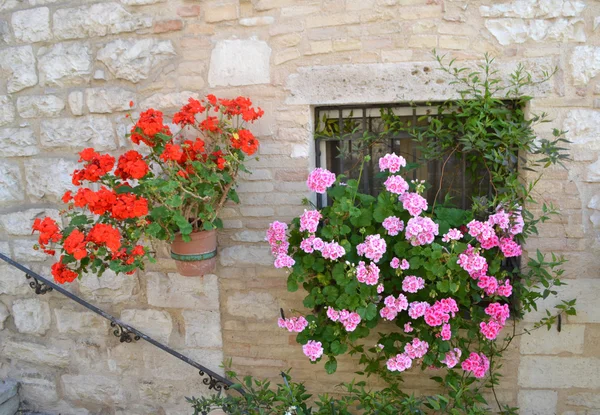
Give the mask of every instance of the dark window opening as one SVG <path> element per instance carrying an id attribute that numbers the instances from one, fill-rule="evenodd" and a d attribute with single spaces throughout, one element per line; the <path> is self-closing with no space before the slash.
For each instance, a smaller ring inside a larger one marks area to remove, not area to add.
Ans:
<path id="1" fill-rule="evenodd" d="M 361 163 L 365 155 L 370 155 L 371 161 L 365 164 L 359 187 L 363 193 L 375 196 L 382 190 L 384 181 L 379 174 L 378 159 L 387 153 L 393 152 L 404 157 L 408 163 L 415 163 L 419 165 L 403 178 L 407 180 L 425 180 L 430 186 L 425 195 L 430 205 L 443 202 L 448 196 L 454 206 L 465 209 L 471 208 L 473 195 L 485 195 L 489 193 L 489 175 L 484 171 L 474 175 L 468 173 L 465 158 L 460 154 L 454 154 L 446 159 L 424 161 L 417 143 L 409 132 L 389 132 L 381 113 L 393 113 L 397 119 L 410 126 L 427 127 L 432 117 L 437 116 L 437 105 L 433 104 L 412 105 L 406 104 L 380 104 L 372 105 L 329 106 L 315 108 L 315 129 L 316 167 L 324 167 L 338 175 L 343 174 L 352 179 L 358 179 Z M 368 146 L 364 146 L 366 135 L 377 136 Z M 327 203 L 323 194 L 316 201 L 319 207 Z"/>

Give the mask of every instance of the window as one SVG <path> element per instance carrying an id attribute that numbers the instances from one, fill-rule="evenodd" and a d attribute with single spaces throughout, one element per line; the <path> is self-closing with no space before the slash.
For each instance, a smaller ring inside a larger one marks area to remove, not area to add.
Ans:
<path id="1" fill-rule="evenodd" d="M 371 161 L 365 164 L 359 187 L 365 193 L 376 196 L 383 186 L 383 180 L 380 175 L 377 160 L 386 153 L 394 152 L 416 166 L 405 179 L 410 180 L 424 180 L 431 185 L 425 195 L 431 207 L 435 199 L 439 203 L 450 197 L 452 204 L 463 209 L 471 207 L 472 195 L 485 195 L 489 191 L 487 173 L 468 174 L 465 159 L 459 154 L 453 155 L 446 160 L 431 160 L 424 163 L 418 145 L 408 132 L 400 131 L 390 132 L 386 122 L 386 115 L 393 114 L 395 119 L 408 126 L 427 126 L 432 118 L 436 116 L 438 106 L 434 104 L 422 105 L 383 104 L 379 105 L 328 106 L 315 108 L 315 133 L 316 167 L 323 167 L 337 174 L 343 174 L 350 178 L 358 179 L 361 162 L 366 154 L 371 156 Z M 319 195 L 316 205 L 320 207 L 327 203 L 324 195 Z M 369 136 L 377 138 L 366 141 L 364 138 Z"/>

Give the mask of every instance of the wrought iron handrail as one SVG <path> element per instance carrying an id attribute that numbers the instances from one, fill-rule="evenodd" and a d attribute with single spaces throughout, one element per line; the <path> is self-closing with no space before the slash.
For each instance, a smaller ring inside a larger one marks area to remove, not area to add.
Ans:
<path id="1" fill-rule="evenodd" d="M 113 334 L 121 339 L 119 341 L 128 343 L 142 339 L 199 370 L 200 375 L 204 377 L 203 383 L 218 392 L 229 389 L 233 382 L 198 363 L 184 355 L 161 343 L 131 326 L 91 304 L 60 286 L 29 269 L 0 252 L 0 259 L 12 266 L 24 272 L 28 280 L 33 279 L 29 284 L 36 294 L 42 295 L 50 291 L 56 291 L 106 319 L 110 321 L 110 326 L 114 328 Z M 234 388 L 237 391 L 244 394 L 244 391 Z"/>

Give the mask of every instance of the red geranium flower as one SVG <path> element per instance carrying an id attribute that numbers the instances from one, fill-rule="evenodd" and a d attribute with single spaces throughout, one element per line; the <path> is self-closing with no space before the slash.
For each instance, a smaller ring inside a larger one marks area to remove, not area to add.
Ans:
<path id="1" fill-rule="evenodd" d="M 176 162 L 180 161 L 183 155 L 183 151 L 180 146 L 176 144 L 168 143 L 166 145 L 164 150 L 160 157 L 163 161 L 167 161 L 171 160 Z"/>
<path id="2" fill-rule="evenodd" d="M 86 240 L 94 243 L 99 246 L 105 246 L 113 252 L 117 252 L 121 246 L 121 235 L 118 229 L 106 224 L 98 223 L 92 227 L 88 235 Z"/>
<path id="3" fill-rule="evenodd" d="M 137 179 L 141 179 L 148 173 L 149 169 L 141 154 L 134 150 L 130 150 L 119 157 L 117 168 L 114 173 L 117 176 L 125 180 L 130 178 Z"/>
<path id="4" fill-rule="evenodd" d="M 58 262 L 54 264 L 51 268 L 51 272 L 56 282 L 62 284 L 69 282 L 69 283 L 73 281 L 77 278 L 78 274 L 75 272 L 69 269 L 66 265 L 62 263 L 63 257 L 62 255 Z"/>
<path id="5" fill-rule="evenodd" d="M 63 244 L 63 247 L 66 252 L 73 255 L 75 259 L 79 260 L 85 258 L 87 254 L 85 239 L 85 235 L 77 229 L 74 229 L 65 240 Z"/>

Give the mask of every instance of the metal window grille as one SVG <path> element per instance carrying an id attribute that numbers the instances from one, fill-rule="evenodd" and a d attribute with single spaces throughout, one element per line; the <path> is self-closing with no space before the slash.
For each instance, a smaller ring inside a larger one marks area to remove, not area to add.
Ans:
<path id="1" fill-rule="evenodd" d="M 445 160 L 433 160 L 423 163 L 417 144 L 408 132 L 385 133 L 386 128 L 381 111 L 389 111 L 411 126 L 426 126 L 433 117 L 437 116 L 437 106 L 430 104 L 413 105 L 409 104 L 379 104 L 374 105 L 324 106 L 315 108 L 315 133 L 316 167 L 323 167 L 337 174 L 343 174 L 352 179 L 358 179 L 361 161 L 364 155 L 369 154 L 372 158 L 364 167 L 359 187 L 364 193 L 376 196 L 383 186 L 383 179 L 377 176 L 379 171 L 377 160 L 388 152 L 393 152 L 404 157 L 410 163 L 420 163 L 419 167 L 413 170 L 407 180 L 424 180 L 431 185 L 426 194 L 430 206 L 437 197 L 438 202 L 444 201 L 446 196 L 450 196 L 454 205 L 464 209 L 470 207 L 472 194 L 487 194 L 489 190 L 487 172 L 481 172 L 480 177 L 474 178 L 466 172 L 466 160 L 461 154 L 455 154 L 449 158 L 442 172 L 442 167 Z M 356 149 L 358 142 L 367 134 L 382 134 L 383 139 L 359 153 Z M 318 195 L 317 204 L 320 208 L 327 203 L 326 195 Z"/>

